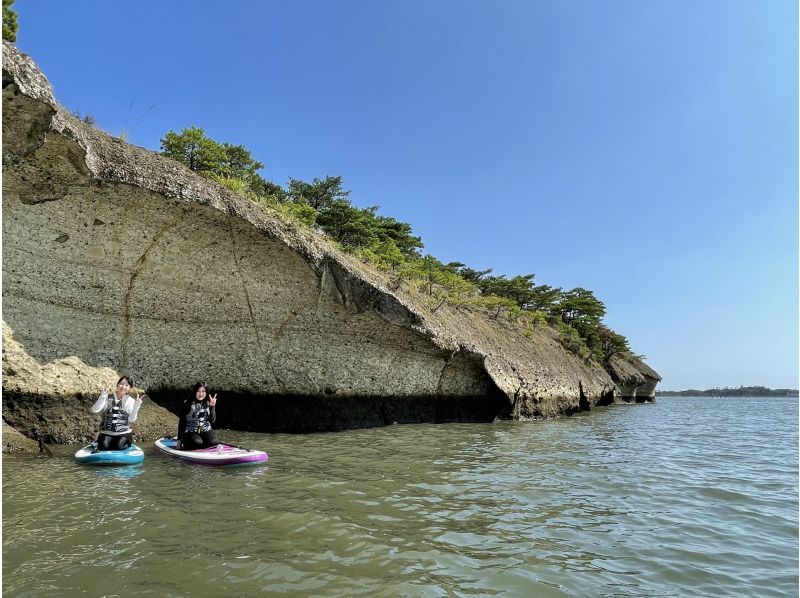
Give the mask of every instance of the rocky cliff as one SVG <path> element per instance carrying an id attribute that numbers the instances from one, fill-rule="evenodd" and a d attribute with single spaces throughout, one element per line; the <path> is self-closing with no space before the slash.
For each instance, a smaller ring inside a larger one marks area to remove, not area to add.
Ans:
<path id="1" fill-rule="evenodd" d="M 48 441 L 69 441 L 93 435 L 93 420 L 68 418 L 91 405 L 98 385 L 126 372 L 154 399 L 141 412 L 154 414 L 152 423 L 137 427 L 139 436 L 158 436 L 175 421 L 160 406 L 173 407 L 195 380 L 208 380 L 220 394 L 219 426 L 266 431 L 308 431 L 423 421 L 490 421 L 494 419 L 551 417 L 614 402 L 615 397 L 652 396 L 658 375 L 640 362 L 624 365 L 644 374 L 640 379 L 627 370 L 618 378 L 564 350 L 553 331 L 544 325 L 526 336 L 515 325 L 446 305 L 434 311 L 415 295 L 389 289 L 384 276 L 341 252 L 315 234 L 282 221 L 279 217 L 167 158 L 113 138 L 73 117 L 57 104 L 48 81 L 30 58 L 4 41 L 3 64 L 3 419 L 15 428 Z"/>

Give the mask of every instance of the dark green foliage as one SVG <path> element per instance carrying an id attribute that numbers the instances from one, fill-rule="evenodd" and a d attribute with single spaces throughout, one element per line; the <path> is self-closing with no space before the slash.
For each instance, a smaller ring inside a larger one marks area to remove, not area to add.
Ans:
<path id="1" fill-rule="evenodd" d="M 2 6 L 3 12 L 3 24 L 2 33 L 3 39 L 11 42 L 15 42 L 18 29 L 18 21 L 16 12 L 11 7 L 15 0 L 3 0 Z"/>
<path id="2" fill-rule="evenodd" d="M 310 183 L 301 180 L 290 178 L 285 197 L 291 203 L 308 206 L 317 212 L 316 224 L 322 232 L 346 247 L 355 248 L 369 248 L 372 254 L 380 260 L 386 259 L 394 269 L 401 260 L 396 254 L 398 250 L 401 258 L 414 256 L 423 245 L 420 237 L 413 235 L 411 225 L 397 220 L 391 217 L 377 215 L 378 205 L 361 209 L 353 205 L 349 199 L 350 191 L 344 190 L 341 176 L 328 176 L 323 179 L 316 178 Z"/>
<path id="3" fill-rule="evenodd" d="M 476 284 L 484 295 L 491 294 L 512 300 L 522 309 L 533 311 L 540 311 L 549 312 L 554 306 L 557 300 L 561 298 L 563 294 L 562 290 L 548 285 L 537 285 L 533 284 L 534 274 L 518 275 L 508 279 L 504 275 L 498 276 L 484 276 L 492 270 L 480 272 L 465 269 L 469 277 L 475 277 Z"/>
<path id="4" fill-rule="evenodd" d="M 288 186 L 287 198 L 295 203 L 306 204 L 318 211 L 322 211 L 332 208 L 337 203 L 345 202 L 349 204 L 349 197 L 350 191 L 345 191 L 342 186 L 342 177 L 338 176 L 334 177 L 326 176 L 324 180 L 315 177 L 311 183 L 296 179 L 290 178 Z"/>
<path id="5" fill-rule="evenodd" d="M 257 196 L 268 197 L 278 202 L 282 202 L 286 201 L 286 191 L 279 185 L 271 181 L 266 180 L 258 175 L 249 185 L 251 189 Z M 317 212 L 312 209 L 312 211 Z"/>
<path id="6" fill-rule="evenodd" d="M 249 150 L 240 145 L 234 145 L 227 143 L 223 143 L 221 147 L 222 151 L 216 173 L 225 177 L 238 179 L 247 183 L 249 187 L 255 191 L 256 188 L 261 189 L 266 182 L 262 179 L 258 173 L 265 165 L 253 159 Z"/>
<path id="7" fill-rule="evenodd" d="M 466 266 L 465 264 L 458 262 L 449 262 L 446 266 L 467 281 L 473 284 L 477 284 L 483 277 L 492 272 L 492 268 L 481 271 L 475 270 Z"/>
<path id="8" fill-rule="evenodd" d="M 534 274 L 528 274 L 526 275 L 518 275 L 508 280 L 505 275 L 495 276 L 488 276 L 479 280 L 477 284 L 483 295 L 494 295 L 514 301 L 521 308 L 526 309 L 533 299 L 532 292 Z"/>
<path id="9" fill-rule="evenodd" d="M 204 128 L 196 127 L 184 128 L 180 133 L 169 131 L 161 141 L 162 154 L 181 162 L 191 169 L 216 180 L 230 179 L 244 182 L 250 191 L 259 196 L 267 196 L 282 200 L 284 193 L 280 187 L 262 178 L 258 173 L 265 165 L 253 159 L 250 152 L 244 146 L 218 142 L 205 136 Z"/>
<path id="10" fill-rule="evenodd" d="M 328 236 L 345 246 L 354 247 L 366 247 L 377 243 L 379 239 L 375 223 L 375 215 L 376 207 L 361 209 L 354 207 L 347 199 L 334 199 L 324 210 L 318 210 L 317 225 Z"/>
<path id="11" fill-rule="evenodd" d="M 405 256 L 410 257 L 418 254 L 418 250 L 423 248 L 421 237 L 412 235 L 412 228 L 410 224 L 398 221 L 391 217 L 379 216 L 375 216 L 378 237 L 381 242 L 386 242 L 391 241 L 398 250 Z"/>
<path id="12" fill-rule="evenodd" d="M 206 137 L 203 128 L 195 127 L 182 129 L 180 135 L 170 130 L 161 141 L 161 148 L 163 154 L 184 164 L 192 170 L 207 174 L 214 173 L 221 174 L 220 170 L 224 155 L 224 151 L 222 145 L 211 139 Z"/>
<path id="13" fill-rule="evenodd" d="M 600 346 L 604 361 L 607 362 L 615 355 L 621 353 L 630 353 L 630 350 L 627 339 L 623 336 L 616 333 L 605 325 L 600 324 L 598 328 L 598 334 Z"/>
<path id="14" fill-rule="evenodd" d="M 605 313 L 605 305 L 595 297 L 592 291 L 581 288 L 576 288 L 566 292 L 562 292 L 559 300 L 551 304 L 550 313 L 556 317 L 563 337 L 565 325 L 576 332 L 577 337 L 583 340 L 589 356 L 598 361 L 606 360 L 603 350 L 603 338 L 600 332 L 601 321 Z"/>
<path id="15" fill-rule="evenodd" d="M 529 308 L 535 311 L 541 311 L 549 314 L 554 308 L 556 303 L 562 295 L 563 291 L 560 287 L 551 287 L 548 285 L 535 285 L 531 287 L 530 296 Z"/>
<path id="16" fill-rule="evenodd" d="M 563 322 L 577 329 L 586 328 L 596 328 L 605 314 L 605 305 L 595 297 L 592 291 L 581 288 L 576 288 L 561 294 L 560 300 L 554 307 L 556 311 L 561 317 Z"/>

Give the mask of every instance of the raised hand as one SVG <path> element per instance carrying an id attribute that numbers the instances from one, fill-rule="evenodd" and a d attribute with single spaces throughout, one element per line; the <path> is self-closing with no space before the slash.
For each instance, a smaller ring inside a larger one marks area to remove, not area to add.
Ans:
<path id="1" fill-rule="evenodd" d="M 217 401 L 217 394 L 215 393 L 211 398 L 210 396 L 209 402 L 210 406 L 215 406 Z"/>

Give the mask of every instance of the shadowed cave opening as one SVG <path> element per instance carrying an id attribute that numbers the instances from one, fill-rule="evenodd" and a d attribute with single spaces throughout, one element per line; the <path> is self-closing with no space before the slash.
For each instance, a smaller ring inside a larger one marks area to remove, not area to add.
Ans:
<path id="1" fill-rule="evenodd" d="M 603 393 L 602 392 L 600 399 L 597 401 L 596 406 L 607 406 L 612 404 L 614 400 L 614 391 L 613 389 Z"/>
<path id="2" fill-rule="evenodd" d="M 479 396 L 346 396 L 272 395 L 211 389 L 219 394 L 215 427 L 244 431 L 279 433 L 310 433 L 385 426 L 394 424 L 421 423 L 483 423 L 510 418 L 510 405 L 506 396 L 497 389 L 487 395 Z M 192 394 L 185 389 L 160 388 L 147 392 L 153 401 L 177 415 L 182 402 Z"/>
<path id="3" fill-rule="evenodd" d="M 586 411 L 591 410 L 591 405 L 588 400 L 584 392 L 582 383 L 579 383 L 579 411 Z"/>

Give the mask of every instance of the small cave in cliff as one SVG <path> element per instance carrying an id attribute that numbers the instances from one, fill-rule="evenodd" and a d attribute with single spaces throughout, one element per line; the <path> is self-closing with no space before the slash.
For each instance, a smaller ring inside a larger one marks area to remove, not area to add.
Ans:
<path id="1" fill-rule="evenodd" d="M 262 395 L 244 392 L 227 392 L 220 390 L 215 428 L 272 433 L 314 433 L 412 423 L 486 423 L 510 417 L 510 405 L 504 394 L 497 390 L 486 396 L 407 396 L 399 397 L 377 396 L 346 396 Z M 187 392 L 170 389 L 157 389 L 147 393 L 153 401 L 177 414 Z"/>
<path id="2" fill-rule="evenodd" d="M 614 400 L 614 389 L 609 390 L 609 391 L 602 393 L 599 399 L 596 404 L 596 406 L 607 406 L 613 404 Z"/>
<path id="3" fill-rule="evenodd" d="M 582 383 L 579 387 L 579 411 L 587 411 L 592 409 L 591 405 L 583 390 Z"/>

